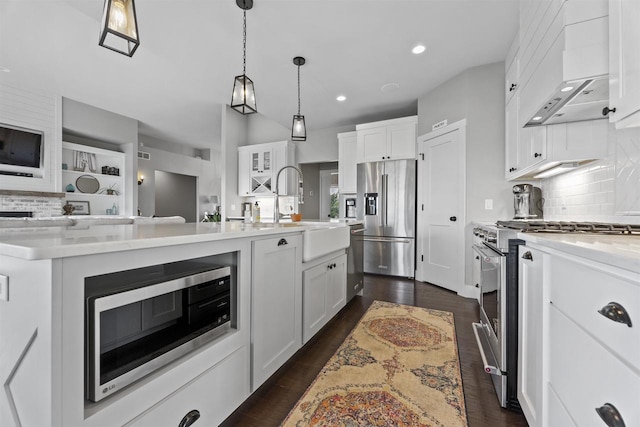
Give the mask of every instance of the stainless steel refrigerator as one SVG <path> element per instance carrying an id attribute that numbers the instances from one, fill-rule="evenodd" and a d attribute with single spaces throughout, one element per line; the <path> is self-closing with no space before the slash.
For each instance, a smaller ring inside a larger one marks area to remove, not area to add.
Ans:
<path id="1" fill-rule="evenodd" d="M 413 278 L 415 274 L 415 234 L 416 164 L 415 160 L 397 160 L 393 161 L 375 162 L 358 164 L 357 189 L 358 197 L 357 204 L 357 218 L 364 221 L 365 228 L 364 237 L 364 272 Z"/>

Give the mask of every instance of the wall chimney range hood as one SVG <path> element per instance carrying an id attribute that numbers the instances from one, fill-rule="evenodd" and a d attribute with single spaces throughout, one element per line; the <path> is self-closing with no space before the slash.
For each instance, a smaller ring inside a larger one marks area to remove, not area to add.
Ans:
<path id="1" fill-rule="evenodd" d="M 606 119 L 602 109 L 608 107 L 609 91 L 608 19 L 607 1 L 565 1 L 562 7 L 539 44 L 538 49 L 544 52 L 538 63 L 531 59 L 525 60 L 524 70 L 520 78 L 522 86 L 520 96 L 521 126 L 528 127 L 600 119 Z"/>

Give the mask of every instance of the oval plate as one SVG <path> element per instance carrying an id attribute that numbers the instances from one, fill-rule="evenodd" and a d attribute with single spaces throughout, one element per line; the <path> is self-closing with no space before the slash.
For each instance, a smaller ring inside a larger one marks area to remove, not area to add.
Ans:
<path id="1" fill-rule="evenodd" d="M 88 175 L 82 175 L 76 179 L 76 187 L 80 192 L 85 193 L 95 193 L 99 190 L 100 186 L 99 181 L 95 177 Z"/>

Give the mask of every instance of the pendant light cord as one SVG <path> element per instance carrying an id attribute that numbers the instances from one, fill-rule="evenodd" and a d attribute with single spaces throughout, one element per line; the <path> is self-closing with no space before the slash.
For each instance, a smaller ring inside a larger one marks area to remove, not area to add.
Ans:
<path id="1" fill-rule="evenodd" d="M 298 115 L 300 115 L 300 78 L 300 65 L 298 65 Z"/>
<path id="2" fill-rule="evenodd" d="M 246 10 L 244 10 L 243 17 L 243 75 L 246 75 Z"/>

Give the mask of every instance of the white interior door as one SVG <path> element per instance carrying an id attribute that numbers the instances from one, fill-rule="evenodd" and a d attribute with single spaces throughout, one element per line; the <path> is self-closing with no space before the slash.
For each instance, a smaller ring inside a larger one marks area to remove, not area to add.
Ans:
<path id="1" fill-rule="evenodd" d="M 418 179 L 417 262 L 416 279 L 434 284 L 457 292 L 461 291 L 464 278 L 464 235 L 465 213 L 465 158 L 466 120 L 462 120 L 446 127 L 422 136 L 418 138 Z"/>

